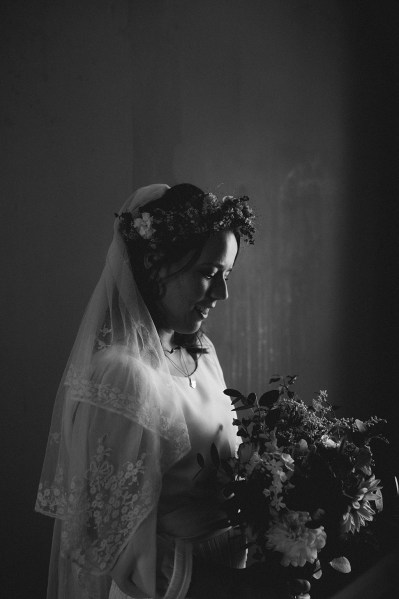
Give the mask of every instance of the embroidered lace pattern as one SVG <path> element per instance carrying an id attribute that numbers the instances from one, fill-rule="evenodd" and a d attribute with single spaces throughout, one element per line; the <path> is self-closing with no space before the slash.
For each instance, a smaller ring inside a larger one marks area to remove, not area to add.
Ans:
<path id="1" fill-rule="evenodd" d="M 78 331 L 68 364 L 56 396 L 49 438 L 36 505 L 36 509 L 46 515 L 57 518 L 49 576 L 59 587 L 55 595 L 60 599 L 107 598 L 107 594 L 100 583 L 120 552 L 137 529 L 157 506 L 163 473 L 190 451 L 190 442 L 184 413 L 178 400 L 174 401 L 175 383 L 170 375 L 157 330 L 133 278 L 125 242 L 119 231 L 119 219 L 115 220 L 113 237 L 100 278 L 93 292 Z M 121 212 L 132 212 L 163 195 L 169 187 L 162 184 L 141 188 L 122 205 Z M 80 570 L 79 581 L 84 578 L 89 593 L 76 586 L 76 573 Z"/>
<path id="2" fill-rule="evenodd" d="M 64 384 L 70 388 L 70 399 L 86 402 L 114 411 L 126 417 L 147 429 L 155 432 L 170 442 L 171 446 L 168 460 L 172 463 L 184 454 L 189 443 L 187 429 L 184 422 L 175 420 L 171 413 L 167 414 L 161 411 L 160 405 L 150 401 L 150 396 L 144 404 L 140 399 L 140 395 L 123 392 L 116 387 L 109 384 L 97 383 L 79 374 L 71 363 Z"/>
<path id="3" fill-rule="evenodd" d="M 112 448 L 106 446 L 106 436 L 98 439 L 96 453 L 91 457 L 89 468 L 81 477 L 73 476 L 68 488 L 64 490 L 64 472 L 59 466 L 53 484 L 46 486 L 45 482 L 40 484 L 36 507 L 37 510 L 60 518 L 64 521 L 61 542 L 61 554 L 72 558 L 74 562 L 88 569 L 105 571 L 112 566 L 119 549 L 148 514 L 160 490 L 150 485 L 148 480 L 143 480 L 147 458 L 146 452 L 141 453 L 135 462 L 127 461 L 116 470 L 112 462 Z M 85 535 L 82 539 L 82 530 Z"/>

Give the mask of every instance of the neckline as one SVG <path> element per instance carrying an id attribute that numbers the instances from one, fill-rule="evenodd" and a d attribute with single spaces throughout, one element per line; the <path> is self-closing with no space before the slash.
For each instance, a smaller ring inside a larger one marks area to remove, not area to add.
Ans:
<path id="1" fill-rule="evenodd" d="M 191 389 L 195 389 L 197 387 L 198 381 L 197 375 L 199 371 L 200 367 L 200 362 L 199 358 L 196 362 L 196 367 L 192 374 L 189 376 L 181 374 L 172 374 L 170 371 L 169 366 L 168 368 L 170 376 L 174 379 L 182 380 L 186 382 L 186 383 L 190 381 L 191 377 L 195 381 L 195 385 L 193 388 L 190 383 L 189 385 Z M 167 362 L 172 362 L 171 360 L 167 360 Z M 202 355 L 198 356 L 202 358 Z"/>

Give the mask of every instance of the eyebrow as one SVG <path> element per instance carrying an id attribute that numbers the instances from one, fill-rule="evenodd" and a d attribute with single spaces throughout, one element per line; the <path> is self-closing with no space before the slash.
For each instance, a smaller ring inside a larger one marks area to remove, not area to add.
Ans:
<path id="1" fill-rule="evenodd" d="M 211 262 L 209 263 L 203 263 L 199 266 L 211 266 L 224 270 L 226 266 L 220 263 Z M 232 270 L 233 266 L 226 269 L 227 270 Z"/>

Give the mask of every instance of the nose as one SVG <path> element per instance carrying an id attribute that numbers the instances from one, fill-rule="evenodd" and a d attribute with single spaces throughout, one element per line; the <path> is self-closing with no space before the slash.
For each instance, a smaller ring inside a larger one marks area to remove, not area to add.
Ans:
<path id="1" fill-rule="evenodd" d="M 213 284 L 211 288 L 211 297 L 216 300 L 226 300 L 229 295 L 228 293 L 227 282 L 224 277 L 215 277 L 213 280 Z"/>

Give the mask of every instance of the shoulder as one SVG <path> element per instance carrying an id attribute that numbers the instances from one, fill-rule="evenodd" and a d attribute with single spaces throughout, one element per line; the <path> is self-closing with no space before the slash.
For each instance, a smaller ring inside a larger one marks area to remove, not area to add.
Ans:
<path id="1" fill-rule="evenodd" d="M 208 351 L 202 355 L 200 359 L 209 365 L 213 367 L 214 371 L 220 379 L 224 386 L 225 385 L 224 380 L 223 373 L 217 354 L 215 347 L 213 343 L 208 336 L 204 334 L 201 340 L 203 347 Z"/>
<path id="2" fill-rule="evenodd" d="M 111 371 L 118 371 L 129 368 L 129 363 L 132 358 L 124 347 L 115 345 L 100 350 L 93 355 L 92 362 L 92 375 L 96 377 Z"/>
<path id="3" fill-rule="evenodd" d="M 123 346 L 115 345 L 99 351 L 92 357 L 91 376 L 92 381 L 98 384 L 116 387 L 121 390 L 128 390 L 131 392 L 142 390 L 151 383 L 152 377 L 149 367 L 135 357 Z"/>
<path id="4" fill-rule="evenodd" d="M 201 344 L 204 349 L 205 349 L 207 354 L 212 354 L 216 355 L 216 352 L 215 347 L 213 343 L 209 337 L 204 333 L 201 336 Z"/>

